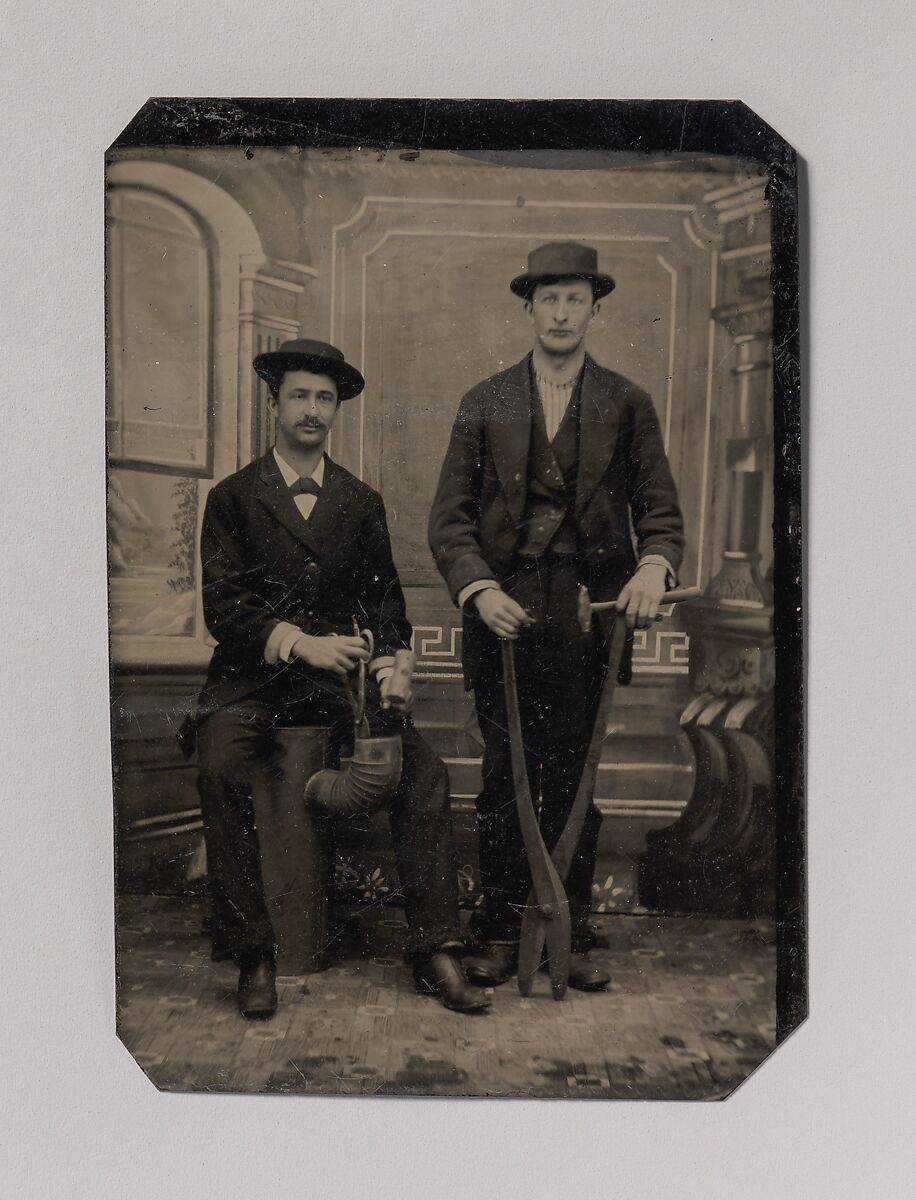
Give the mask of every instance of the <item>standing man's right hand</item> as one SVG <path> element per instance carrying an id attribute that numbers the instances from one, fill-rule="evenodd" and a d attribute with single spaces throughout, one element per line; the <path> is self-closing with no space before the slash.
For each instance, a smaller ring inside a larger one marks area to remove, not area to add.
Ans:
<path id="1" fill-rule="evenodd" d="M 352 671 L 359 661 L 368 661 L 370 654 L 369 648 L 363 638 L 356 636 L 337 635 L 317 636 L 303 634 L 292 646 L 292 655 L 318 669 L 345 676 Z"/>
<path id="2" fill-rule="evenodd" d="M 532 619 L 519 604 L 501 589 L 489 588 L 474 595 L 472 599 L 481 618 L 490 630 L 499 637 L 509 640 L 516 640 L 521 626 L 532 624 Z"/>

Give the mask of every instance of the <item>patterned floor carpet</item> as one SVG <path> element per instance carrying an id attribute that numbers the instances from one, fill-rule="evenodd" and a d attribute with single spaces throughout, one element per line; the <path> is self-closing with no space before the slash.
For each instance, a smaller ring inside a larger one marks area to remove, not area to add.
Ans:
<path id="1" fill-rule="evenodd" d="M 280 1009 L 269 1023 L 247 1023 L 235 1010 L 236 970 L 232 964 L 210 962 L 200 900 L 129 895 L 119 903 L 119 1030 L 122 1040 L 157 1087 L 173 1091 L 484 1096 L 595 1097 L 630 1099 L 713 1099 L 725 1097 L 765 1059 L 775 1043 L 775 953 L 771 923 L 621 914 L 599 919 L 610 947 L 592 953 L 614 975 L 609 993 L 592 995 L 570 991 L 563 1002 L 552 1001 L 546 977 L 530 1000 L 521 998 L 513 982 L 492 991 L 493 1007 L 486 1017 L 451 1014 L 434 1000 L 416 995 L 399 950 L 403 924 L 398 909 L 364 911 L 348 923 L 341 961 L 322 973 L 278 980 Z"/>

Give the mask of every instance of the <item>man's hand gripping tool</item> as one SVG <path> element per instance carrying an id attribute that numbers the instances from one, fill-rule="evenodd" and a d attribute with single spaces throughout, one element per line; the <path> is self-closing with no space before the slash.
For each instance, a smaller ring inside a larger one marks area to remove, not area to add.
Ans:
<path id="1" fill-rule="evenodd" d="M 387 693 L 389 701 L 393 705 L 404 704 L 411 695 L 412 679 L 415 660 L 413 652 L 407 648 L 395 652 L 393 670 Z M 354 726 L 355 736 L 365 738 L 370 736 L 370 730 L 366 715 L 366 684 L 368 672 L 367 662 L 360 661 L 356 669 L 355 678 L 347 684 L 348 695 L 354 715 Z M 374 637 L 370 629 L 360 629 L 355 616 L 353 622 L 354 636 L 362 638 L 368 647 L 370 662 L 374 649 Z"/>

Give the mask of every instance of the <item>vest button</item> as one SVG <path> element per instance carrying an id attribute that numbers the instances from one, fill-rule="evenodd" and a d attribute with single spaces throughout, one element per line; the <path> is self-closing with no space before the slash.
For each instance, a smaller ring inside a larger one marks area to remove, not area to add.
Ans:
<path id="1" fill-rule="evenodd" d="M 604 556 L 605 552 L 606 551 L 602 548 L 597 549 L 597 554 L 599 557 Z"/>
<path id="2" fill-rule="evenodd" d="M 522 481 L 522 477 L 521 473 L 516 473 L 514 479 L 515 477 L 515 482 L 520 482 Z"/>

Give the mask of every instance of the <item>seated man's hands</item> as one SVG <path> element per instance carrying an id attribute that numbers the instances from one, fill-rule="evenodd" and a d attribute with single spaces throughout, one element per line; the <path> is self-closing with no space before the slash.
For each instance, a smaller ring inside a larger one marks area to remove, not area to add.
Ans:
<path id="1" fill-rule="evenodd" d="M 519 604 L 501 589 L 489 588 L 475 594 L 472 599 L 481 618 L 490 630 L 499 637 L 516 641 L 521 625 L 532 625 L 532 619 Z"/>
<path id="2" fill-rule="evenodd" d="M 641 565 L 620 593 L 616 603 L 617 612 L 626 612 L 626 621 L 629 628 L 646 628 L 655 620 L 660 602 L 667 589 L 667 568 L 653 563 Z"/>
<path id="3" fill-rule="evenodd" d="M 302 634 L 292 646 L 292 655 L 317 669 L 327 671 L 343 677 L 353 670 L 360 661 L 367 661 L 371 652 L 363 637 L 332 634 L 325 636 L 317 636 Z"/>

